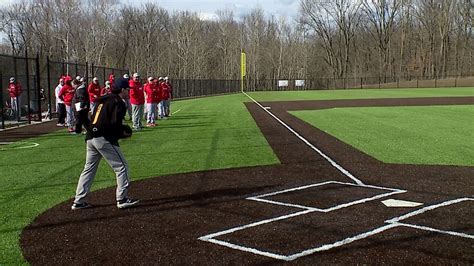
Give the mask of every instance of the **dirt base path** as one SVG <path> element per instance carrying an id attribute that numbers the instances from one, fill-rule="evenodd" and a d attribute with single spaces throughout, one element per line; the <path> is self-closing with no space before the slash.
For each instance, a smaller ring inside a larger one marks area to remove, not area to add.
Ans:
<path id="1" fill-rule="evenodd" d="M 15 128 L 0 131 L 0 142 L 12 142 L 22 140 L 27 138 L 38 137 L 36 136 L 51 133 L 61 128 L 56 127 L 57 120 L 50 121 L 36 124 L 27 125 Z"/>
<path id="2" fill-rule="evenodd" d="M 105 264 L 210 265 L 233 264 L 278 264 L 294 258 L 291 264 L 302 265 L 327 264 L 395 264 L 427 263 L 432 264 L 473 264 L 474 230 L 472 201 L 468 200 L 447 204 L 449 200 L 471 197 L 474 193 L 474 167 L 385 164 L 332 137 L 287 113 L 287 110 L 318 109 L 347 106 L 376 106 L 454 104 L 474 104 L 474 97 L 457 98 L 392 99 L 262 103 L 271 107 L 272 112 L 364 183 L 358 185 L 296 137 L 258 106 L 252 103 L 247 104 L 248 109 L 281 162 L 279 165 L 208 171 L 165 176 L 134 182 L 130 194 L 142 200 L 138 207 L 119 211 L 114 203 L 115 187 L 90 193 L 89 201 L 96 207 L 79 211 L 70 211 L 71 200 L 47 210 L 25 228 L 21 236 L 21 245 L 26 259 L 32 264 L 63 265 Z M 431 205 L 445 202 L 445 206 L 407 218 L 402 221 L 414 226 L 398 226 L 386 221 Z M 421 202 L 423 206 L 416 208 L 388 208 L 379 201 L 389 198 Z M 300 189 L 253 199 L 248 198 L 291 188 Z M 421 228 L 434 228 L 439 231 L 429 231 Z M 449 231 L 459 234 L 445 234 Z M 226 233 L 221 231 L 234 228 Z"/>

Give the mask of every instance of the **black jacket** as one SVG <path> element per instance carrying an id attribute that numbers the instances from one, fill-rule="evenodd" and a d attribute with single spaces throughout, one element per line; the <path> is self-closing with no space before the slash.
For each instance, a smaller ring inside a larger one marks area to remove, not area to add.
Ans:
<path id="1" fill-rule="evenodd" d="M 83 84 L 76 89 L 73 99 L 73 104 L 79 103 L 80 102 L 81 103 L 80 107 L 88 109 L 90 106 L 90 101 L 89 94 L 85 85 Z"/>
<path id="2" fill-rule="evenodd" d="M 91 118 L 91 123 L 90 127 L 87 131 L 86 140 L 99 137 L 103 137 L 112 144 L 118 146 L 118 141 L 120 138 L 124 138 L 124 126 L 122 122 L 125 116 L 127 109 L 125 104 L 121 97 L 117 94 L 112 93 L 107 95 L 102 96 L 97 99 L 95 108 Z"/>

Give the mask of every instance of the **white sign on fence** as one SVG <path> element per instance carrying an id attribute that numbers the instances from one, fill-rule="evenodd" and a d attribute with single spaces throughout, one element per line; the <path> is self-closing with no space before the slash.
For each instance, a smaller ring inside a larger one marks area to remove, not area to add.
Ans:
<path id="1" fill-rule="evenodd" d="M 304 87 L 305 85 L 305 80 L 295 80 L 295 86 L 298 87 Z"/>
<path id="2" fill-rule="evenodd" d="M 289 83 L 289 81 L 287 80 L 278 80 L 278 87 L 288 87 Z"/>

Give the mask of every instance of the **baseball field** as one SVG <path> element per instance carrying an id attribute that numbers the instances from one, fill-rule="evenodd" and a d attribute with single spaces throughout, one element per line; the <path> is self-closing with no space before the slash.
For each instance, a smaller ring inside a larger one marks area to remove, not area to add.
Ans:
<path id="1" fill-rule="evenodd" d="M 430 89 L 389 89 L 314 91 L 252 92 L 177 101 L 172 103 L 172 116 L 155 127 L 138 132 L 120 144 L 130 167 L 132 182 L 130 195 L 142 201 L 136 208 L 118 210 L 115 204 L 115 177 L 109 166 L 101 162 L 89 199 L 94 208 L 75 211 L 70 210 L 78 178 L 85 161 L 84 136 L 73 136 L 49 123 L 0 132 L 0 265 L 21 264 L 156 264 L 160 265 L 175 264 L 276 264 L 288 262 L 299 265 L 337 264 L 474 264 L 474 88 L 436 88 Z"/>

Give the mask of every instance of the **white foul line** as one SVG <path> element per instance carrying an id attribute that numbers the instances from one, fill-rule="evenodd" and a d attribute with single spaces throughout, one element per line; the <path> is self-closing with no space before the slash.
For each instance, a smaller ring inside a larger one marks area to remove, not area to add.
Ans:
<path id="1" fill-rule="evenodd" d="M 372 236 L 390 229 L 403 226 L 412 228 L 444 234 L 472 239 L 474 239 L 473 235 L 451 231 L 447 231 L 423 226 L 401 223 L 398 221 L 441 207 L 446 206 L 465 201 L 474 201 L 474 198 L 462 198 L 448 201 L 438 204 L 426 207 L 416 211 L 385 221 L 388 224 L 369 231 L 328 244 L 323 245 L 318 247 L 305 250 L 288 256 L 269 252 L 230 243 L 222 240 L 214 239 L 216 237 L 253 227 L 269 223 L 315 212 L 317 210 L 310 209 L 270 219 L 265 220 L 234 228 L 200 237 L 199 240 L 205 241 L 238 250 L 285 261 L 291 261 L 301 257 L 313 254 L 318 252 L 325 251 L 351 243 Z M 402 193 L 402 190 L 390 189 L 397 193 Z M 339 205 L 341 206 L 350 204 L 350 203 Z"/>
<path id="2" fill-rule="evenodd" d="M 461 237 L 467 238 L 474 239 L 474 235 L 452 231 L 438 229 L 430 227 L 424 226 L 405 223 L 401 223 L 400 221 L 404 220 L 411 217 L 416 216 L 435 209 L 438 208 L 447 206 L 466 201 L 474 201 L 474 198 L 460 198 L 458 199 L 450 200 L 437 204 L 425 207 L 420 209 L 392 219 L 385 221 L 387 223 L 392 224 L 396 224 L 402 226 L 409 227 L 422 230 L 429 231 L 446 234 Z"/>
<path id="3" fill-rule="evenodd" d="M 351 179 L 356 183 L 360 185 L 364 184 L 363 182 L 354 176 L 347 170 L 333 160 L 312 144 L 302 136 L 284 122 L 268 110 L 245 92 L 241 92 L 244 94 L 261 108 L 281 124 L 285 127 L 296 136 L 311 148 L 314 150 L 330 163 L 333 166 L 337 169 L 342 173 Z"/>
<path id="4" fill-rule="evenodd" d="M 174 112 L 171 114 L 173 115 L 181 111 L 181 109 L 179 109 Z"/>
<path id="5" fill-rule="evenodd" d="M 460 199 L 451 200 L 447 201 L 437 204 L 425 207 L 420 209 L 392 219 L 385 221 L 387 223 L 395 223 L 406 219 L 432 210 L 437 208 L 446 206 L 454 204 L 465 201 L 474 201 L 474 199 L 472 198 L 458 198 Z"/>
<path id="6" fill-rule="evenodd" d="M 401 223 L 397 222 L 392 224 L 402 226 L 428 231 L 440 233 L 460 237 L 474 239 L 474 235 L 470 235 L 465 233 L 458 233 L 460 232 L 441 230 L 429 227 L 416 225 L 404 223 Z"/>

